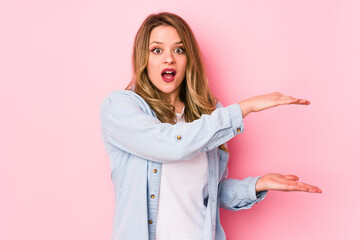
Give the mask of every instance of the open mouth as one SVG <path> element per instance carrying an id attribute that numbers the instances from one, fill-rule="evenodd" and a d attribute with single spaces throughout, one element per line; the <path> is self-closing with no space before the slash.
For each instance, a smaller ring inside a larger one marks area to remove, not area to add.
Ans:
<path id="1" fill-rule="evenodd" d="M 163 70 L 161 74 L 162 75 L 162 79 L 167 82 L 173 81 L 175 77 L 176 73 L 176 70 L 172 68 L 167 68 Z"/>

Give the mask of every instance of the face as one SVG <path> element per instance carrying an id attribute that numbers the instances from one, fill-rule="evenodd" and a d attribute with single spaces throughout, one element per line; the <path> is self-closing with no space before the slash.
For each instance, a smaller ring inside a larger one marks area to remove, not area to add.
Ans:
<path id="1" fill-rule="evenodd" d="M 148 75 L 152 83 L 164 94 L 167 99 L 173 103 L 179 100 L 179 96 L 180 86 L 184 79 L 187 62 L 187 58 L 185 52 L 182 41 L 175 28 L 170 26 L 158 26 L 151 31 L 149 45 L 149 56 L 147 68 Z"/>

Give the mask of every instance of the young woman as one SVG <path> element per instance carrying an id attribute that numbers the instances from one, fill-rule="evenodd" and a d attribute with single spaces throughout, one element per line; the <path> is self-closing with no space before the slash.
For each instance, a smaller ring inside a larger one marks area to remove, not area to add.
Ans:
<path id="1" fill-rule="evenodd" d="M 264 198 L 268 190 L 297 191 L 318 193 L 322 191 L 317 187 L 298 182 L 298 177 L 293 175 L 270 174 L 260 177 L 251 177 L 241 180 L 227 178 L 227 165 L 229 158 L 226 142 L 244 130 L 243 119 L 250 113 L 285 104 L 296 104 L 309 105 L 309 101 L 275 93 L 255 97 L 224 107 L 218 102 L 209 89 L 205 72 L 196 40 L 190 28 L 184 20 L 177 15 L 165 12 L 148 16 L 140 27 L 135 38 L 132 61 L 133 67 L 133 79 L 126 90 L 122 90 L 111 93 L 104 101 L 101 108 L 101 119 L 104 143 L 111 161 L 111 175 L 115 191 L 116 204 L 112 240 L 138 239 L 167 240 L 175 239 L 188 240 L 192 239 L 217 240 L 226 239 L 219 220 L 219 207 L 231 210 L 247 209 Z"/>

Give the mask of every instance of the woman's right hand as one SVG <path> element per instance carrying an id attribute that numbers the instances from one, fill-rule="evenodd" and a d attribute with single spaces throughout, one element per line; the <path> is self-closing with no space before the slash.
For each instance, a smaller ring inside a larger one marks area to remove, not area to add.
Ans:
<path id="1" fill-rule="evenodd" d="M 289 96 L 284 95 L 278 92 L 274 92 L 274 93 L 267 94 L 253 97 L 244 100 L 240 102 L 239 103 L 240 106 L 242 111 L 243 119 L 247 115 L 252 112 L 256 112 L 281 105 L 296 104 L 305 105 L 309 105 L 310 103 L 308 100 L 304 99 L 300 99 Z"/>
<path id="2" fill-rule="evenodd" d="M 298 182 L 299 179 L 300 178 L 294 175 L 284 175 L 277 173 L 269 173 L 259 178 L 255 186 L 256 193 L 257 192 L 268 190 L 288 191 L 298 191 L 314 193 L 322 193 L 322 191 L 319 187 L 308 184 L 302 182 Z"/>

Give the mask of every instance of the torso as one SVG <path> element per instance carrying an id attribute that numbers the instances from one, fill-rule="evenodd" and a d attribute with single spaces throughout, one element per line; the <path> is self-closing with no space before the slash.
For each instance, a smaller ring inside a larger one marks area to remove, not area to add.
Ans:
<path id="1" fill-rule="evenodd" d="M 203 192 L 208 182 L 208 164 L 207 157 L 205 152 L 201 152 L 191 159 L 184 161 L 177 161 L 161 165 L 162 167 L 158 213 L 156 237 L 157 240 L 170 239 L 201 239 L 202 232 L 206 213 L 206 207 L 204 204 Z M 181 113 L 176 113 L 177 122 L 184 122 L 183 113 L 184 109 L 180 109 Z"/>

